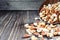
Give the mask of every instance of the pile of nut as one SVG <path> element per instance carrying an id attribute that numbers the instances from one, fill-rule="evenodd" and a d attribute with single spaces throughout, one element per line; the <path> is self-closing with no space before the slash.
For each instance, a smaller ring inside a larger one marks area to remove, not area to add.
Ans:
<path id="1" fill-rule="evenodd" d="M 60 22 L 60 2 L 57 2 L 57 3 L 45 5 L 43 6 L 39 14 L 41 19 L 49 23 L 51 23 Z"/>
<path id="2" fill-rule="evenodd" d="M 39 14 L 40 16 L 40 18 L 41 18 L 45 21 L 49 23 L 50 23 L 52 24 L 46 24 L 45 22 L 41 22 L 40 20 L 41 19 L 36 19 L 36 22 L 28 24 L 25 24 L 24 27 L 26 28 L 26 32 L 28 32 L 22 37 L 26 38 L 29 38 L 30 36 L 31 40 L 38 40 L 38 38 L 42 38 L 40 39 L 45 40 L 44 37 L 44 36 L 47 37 L 51 38 L 56 36 L 59 35 L 60 35 L 60 27 L 57 27 L 57 25 L 53 25 L 52 23 L 58 22 L 60 21 L 60 2 L 59 2 L 52 4 L 44 5 Z M 60 38 L 56 39 L 59 40 L 60 40 Z"/>
<path id="3" fill-rule="evenodd" d="M 38 36 L 39 38 L 43 38 L 41 39 L 44 40 L 44 36 L 49 37 L 51 38 L 55 36 L 60 35 L 60 28 L 58 27 L 56 26 L 58 25 L 54 25 L 52 24 L 48 25 L 43 22 L 40 22 L 38 18 L 35 23 L 25 24 L 24 27 L 26 28 L 26 32 L 28 32 L 22 37 L 27 38 L 29 38 L 30 36 L 31 40 L 38 40 Z"/>

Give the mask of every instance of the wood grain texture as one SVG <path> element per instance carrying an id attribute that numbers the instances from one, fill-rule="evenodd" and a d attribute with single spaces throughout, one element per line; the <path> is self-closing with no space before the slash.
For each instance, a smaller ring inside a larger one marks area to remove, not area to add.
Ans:
<path id="1" fill-rule="evenodd" d="M 0 0 L 0 10 L 39 10 L 40 5 L 45 1 L 43 0 Z"/>

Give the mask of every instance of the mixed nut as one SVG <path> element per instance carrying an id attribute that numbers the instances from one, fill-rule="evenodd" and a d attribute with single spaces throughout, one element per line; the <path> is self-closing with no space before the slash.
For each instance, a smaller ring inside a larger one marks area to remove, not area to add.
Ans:
<path id="1" fill-rule="evenodd" d="M 22 36 L 25 38 L 31 37 L 31 40 L 37 40 L 38 38 L 37 37 L 44 39 L 44 36 L 49 37 L 50 37 L 50 38 L 55 36 L 60 35 L 60 28 L 58 27 L 56 26 L 58 25 L 54 25 L 52 24 L 48 25 L 44 22 L 40 22 L 39 18 L 38 20 L 37 18 L 36 23 L 25 24 L 24 26 L 26 29 L 27 35 Z"/>
<path id="2" fill-rule="evenodd" d="M 45 5 L 43 6 L 39 14 L 42 20 L 43 20 L 49 23 L 53 23 L 60 22 L 60 2 L 57 2 L 57 3 Z"/>

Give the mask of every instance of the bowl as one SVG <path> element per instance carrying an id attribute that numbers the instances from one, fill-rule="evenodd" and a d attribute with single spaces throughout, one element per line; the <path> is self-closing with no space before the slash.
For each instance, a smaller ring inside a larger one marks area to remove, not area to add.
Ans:
<path id="1" fill-rule="evenodd" d="M 42 20 L 47 23 L 51 24 L 55 24 L 60 23 L 60 4 L 59 0 L 47 0 L 40 6 L 39 11 L 39 15 Z"/>

